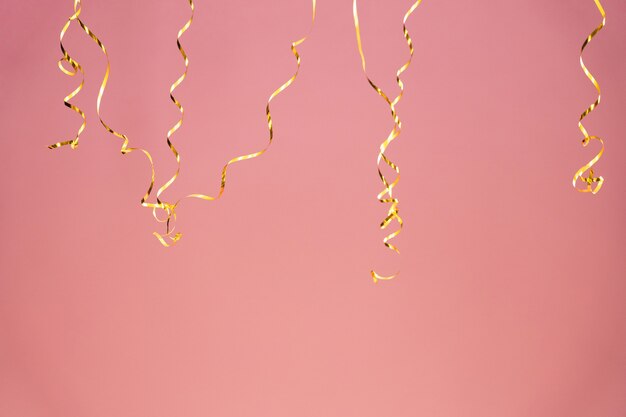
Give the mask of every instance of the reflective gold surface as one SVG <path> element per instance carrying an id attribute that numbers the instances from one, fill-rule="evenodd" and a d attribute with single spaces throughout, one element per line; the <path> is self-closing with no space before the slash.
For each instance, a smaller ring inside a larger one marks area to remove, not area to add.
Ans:
<path id="1" fill-rule="evenodd" d="M 604 180 L 602 176 L 595 177 L 593 167 L 598 161 L 604 153 L 604 142 L 599 136 L 590 136 L 582 123 L 583 119 L 588 115 L 599 105 L 601 97 L 601 90 L 599 85 L 595 78 L 590 72 L 584 64 L 582 55 L 586 47 L 596 35 L 599 31 L 603 29 L 606 23 L 606 14 L 599 0 L 594 0 L 597 7 L 602 16 L 602 21 L 600 25 L 590 33 L 582 45 L 580 55 L 580 64 L 588 79 L 592 82 L 598 93 L 598 98 L 580 115 L 578 126 L 584 137 L 582 141 L 583 146 L 587 146 L 592 140 L 596 140 L 600 142 L 601 148 L 597 155 L 589 162 L 578 170 L 575 174 L 573 180 L 573 185 L 579 192 L 589 192 L 596 194 L 602 187 Z M 586 187 L 582 189 L 577 187 L 577 182 L 579 178 L 582 182 L 586 183 Z M 588 170 L 588 175 L 585 177 L 584 175 Z M 595 182 L 595 187 L 592 186 Z"/>
<path id="2" fill-rule="evenodd" d="M 399 254 L 399 249 L 394 245 L 390 241 L 400 234 L 403 226 L 403 221 L 399 214 L 399 199 L 393 196 L 393 188 L 400 182 L 400 168 L 388 158 L 385 153 L 391 142 L 401 134 L 402 123 L 396 111 L 396 106 L 402 98 L 404 91 L 404 85 L 400 76 L 410 66 L 414 52 L 412 40 L 406 27 L 407 20 L 423 0 L 416 1 L 405 14 L 403 21 L 403 32 L 410 51 L 409 59 L 396 73 L 396 81 L 400 89 L 399 94 L 392 100 L 371 80 L 367 74 L 365 55 L 363 51 L 357 4 L 357 0 L 353 0 L 353 14 L 358 48 L 361 59 L 363 70 L 370 85 L 385 101 L 389 105 L 394 124 L 393 128 L 387 137 L 381 144 L 377 159 L 378 171 L 379 176 L 385 188 L 376 196 L 382 204 L 389 204 L 387 215 L 381 223 L 380 228 L 384 230 L 395 220 L 398 224 L 398 229 L 384 237 L 383 242 L 386 247 Z M 383 174 L 380 166 L 382 160 L 398 174 L 391 183 Z M 371 275 L 375 283 L 379 280 L 390 280 L 396 277 L 398 273 L 391 275 L 382 275 L 371 269 Z"/>

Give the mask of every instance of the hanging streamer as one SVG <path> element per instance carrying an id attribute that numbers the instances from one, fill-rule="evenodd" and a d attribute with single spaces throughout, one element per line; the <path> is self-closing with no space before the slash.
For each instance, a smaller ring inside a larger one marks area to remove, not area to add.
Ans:
<path id="1" fill-rule="evenodd" d="M 599 136 L 590 136 L 582 123 L 583 119 L 588 115 L 600 104 L 601 94 L 601 90 L 597 81 L 584 64 L 583 59 L 583 53 L 586 47 L 596 35 L 599 31 L 603 29 L 606 23 L 606 14 L 599 0 L 594 0 L 597 7 L 602 17 L 602 22 L 586 39 L 581 47 L 580 56 L 580 64 L 585 74 L 597 90 L 598 96 L 596 100 L 580 115 L 578 127 L 584 136 L 581 144 L 585 147 L 593 140 L 599 141 L 601 146 L 599 153 L 589 162 L 576 172 L 573 179 L 573 187 L 582 192 L 590 192 L 595 195 L 602 187 L 604 180 L 602 176 L 595 177 L 593 167 L 599 160 L 604 152 L 604 142 Z M 577 187 L 577 182 L 579 178 L 582 182 L 586 183 L 586 188 L 582 189 Z M 584 175 L 588 170 L 588 175 L 585 177 Z M 592 186 L 595 182 L 595 187 Z"/>
<path id="2" fill-rule="evenodd" d="M 159 199 L 156 207 L 164 209 L 167 215 L 166 220 L 159 220 L 166 223 L 166 234 L 153 233 L 163 246 L 168 247 L 174 244 L 181 238 L 182 234 L 172 235 L 173 229 L 170 224 L 176 220 L 176 208 L 185 198 L 193 198 L 208 201 L 216 200 L 222 197 L 226 187 L 228 167 L 234 163 L 255 158 L 265 153 L 271 145 L 274 137 L 273 122 L 270 109 L 270 102 L 294 83 L 299 73 L 301 64 L 301 58 L 296 48 L 307 39 L 307 35 L 291 44 L 291 50 L 296 60 L 296 71 L 291 77 L 271 94 L 266 104 L 266 115 L 269 134 L 268 143 L 262 150 L 230 159 L 221 170 L 220 186 L 217 195 L 213 196 L 198 193 L 190 194 L 180 199 L 174 204 L 163 202 Z M 180 43 L 180 38 L 192 23 L 194 10 L 193 1 L 189 0 L 191 8 L 191 18 L 183 28 L 179 31 L 177 44 L 185 62 L 185 73 L 170 87 L 170 97 L 181 113 L 181 117 L 174 127 L 168 133 L 167 142 L 177 161 L 177 168 L 173 177 L 161 187 L 157 193 L 157 198 L 176 180 L 180 169 L 180 156 L 171 140 L 171 136 L 182 125 L 184 112 L 181 104 L 173 97 L 173 92 L 186 77 L 188 66 L 188 58 Z M 315 22 L 316 14 L 316 0 L 312 0 L 312 13 L 311 30 Z"/>
<path id="3" fill-rule="evenodd" d="M 399 200 L 393 196 L 393 189 L 400 180 L 400 171 L 398 166 L 387 157 L 385 153 L 391 142 L 401 134 L 402 124 L 395 107 L 403 97 L 404 85 L 401 79 L 401 75 L 411 64 L 414 52 L 413 42 L 406 27 L 407 20 L 423 0 L 416 1 L 404 15 L 403 24 L 403 33 L 409 48 L 410 55 L 407 61 L 396 73 L 396 79 L 400 92 L 393 100 L 368 77 L 367 73 L 365 56 L 363 51 L 357 5 L 357 0 L 353 0 L 353 13 L 358 49 L 361 59 L 362 67 L 368 82 L 371 86 L 385 101 L 389 105 L 394 123 L 394 127 L 381 145 L 377 158 L 378 174 L 385 188 L 377 195 L 379 202 L 390 205 L 387 215 L 381 223 L 380 228 L 384 230 L 395 220 L 398 224 L 398 229 L 386 236 L 383 240 L 384 245 L 399 254 L 399 249 L 394 245 L 390 241 L 399 235 L 403 226 L 403 221 L 399 214 Z M 395 179 L 391 182 L 383 175 L 380 165 L 382 160 L 398 174 Z M 390 280 L 396 277 L 398 273 L 387 276 L 378 274 L 375 270 L 371 270 L 371 275 L 375 283 L 381 280 Z"/>
<path id="4" fill-rule="evenodd" d="M 146 157 L 150 163 L 151 175 L 151 181 L 149 186 L 141 201 L 142 207 L 157 208 L 167 210 L 163 205 L 150 203 L 148 201 L 154 185 L 155 179 L 155 172 L 153 160 L 149 152 L 140 148 L 129 147 L 129 138 L 124 134 L 118 132 L 111 128 L 103 119 L 101 115 L 101 103 L 109 78 L 111 69 L 109 55 L 104 45 L 100 40 L 85 24 L 77 15 L 75 19 L 83 30 L 99 47 L 105 56 L 106 60 L 106 67 L 105 74 L 102 81 L 97 98 L 96 108 L 98 117 L 101 124 L 107 131 L 123 141 L 120 151 L 124 155 L 137 151 L 141 151 Z M 75 1 L 80 4 L 80 0 Z"/>
<path id="5" fill-rule="evenodd" d="M 78 87 L 64 98 L 64 105 L 80 115 L 82 119 L 82 123 L 73 139 L 58 142 L 47 147 L 50 149 L 54 149 L 69 145 L 73 149 L 77 149 L 80 136 L 85 129 L 87 123 L 85 113 L 78 107 L 69 102 L 81 91 L 84 86 L 84 71 L 81 65 L 71 57 L 65 48 L 63 41 L 64 37 L 72 22 L 78 20 L 81 12 L 81 0 L 74 0 L 74 13 L 70 16 L 60 32 L 60 46 L 63 56 L 58 62 L 59 69 L 68 76 L 74 76 L 79 72 L 81 75 L 81 81 Z M 69 63 L 71 70 L 66 69 L 64 65 L 65 62 Z"/>
<path id="6" fill-rule="evenodd" d="M 185 68 L 183 73 L 179 77 L 170 87 L 169 94 L 170 98 L 180 112 L 180 117 L 173 127 L 168 130 L 166 141 L 169 148 L 175 157 L 177 166 L 174 175 L 162 186 L 157 191 L 156 197 L 157 201 L 157 205 L 163 207 L 166 212 L 167 216 L 165 220 L 161 220 L 157 215 L 157 208 L 153 208 L 153 215 L 158 222 L 166 222 L 166 233 L 162 235 L 156 232 L 153 233 L 163 245 L 167 247 L 176 242 L 183 236 L 180 234 L 173 234 L 174 228 L 170 227 L 171 219 L 175 221 L 176 215 L 175 210 L 176 206 L 162 201 L 161 198 L 162 193 L 170 187 L 175 182 L 179 175 L 180 169 L 180 155 L 173 144 L 172 139 L 173 134 L 183 125 L 185 112 L 183 105 L 174 97 L 174 92 L 187 77 L 189 66 L 189 59 L 181 43 L 181 37 L 190 27 L 193 22 L 195 7 L 193 0 L 188 0 L 191 12 L 189 19 L 178 32 L 177 37 L 177 47 L 183 59 Z"/>

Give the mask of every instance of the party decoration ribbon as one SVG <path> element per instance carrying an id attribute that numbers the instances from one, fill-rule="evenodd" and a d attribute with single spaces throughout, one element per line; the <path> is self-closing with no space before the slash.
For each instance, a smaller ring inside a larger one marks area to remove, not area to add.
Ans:
<path id="1" fill-rule="evenodd" d="M 267 145 L 262 149 L 256 152 L 232 158 L 224 165 L 221 171 L 221 179 L 218 193 L 214 196 L 198 193 L 190 194 L 180 199 L 173 204 L 161 201 L 160 196 L 178 177 L 180 169 L 180 155 L 174 146 L 171 139 L 172 135 L 179 129 L 183 122 L 184 112 L 182 105 L 173 95 L 174 90 L 185 80 L 188 69 L 189 61 L 179 39 L 192 23 L 194 10 L 193 0 L 189 0 L 191 11 L 191 16 L 189 20 L 178 33 L 177 44 L 185 63 L 185 71 L 170 88 L 170 97 L 181 113 L 181 119 L 168 131 L 167 140 L 168 146 L 176 158 L 177 166 L 175 173 L 158 191 L 156 208 L 163 208 L 168 216 L 165 220 L 158 220 L 166 223 L 166 234 L 153 233 L 163 246 L 168 247 L 174 244 L 183 236 L 179 233 L 172 236 L 173 228 L 169 227 L 176 218 L 176 208 L 185 198 L 192 198 L 211 201 L 221 198 L 225 190 L 227 179 L 227 173 L 229 166 L 235 163 L 259 157 L 267 151 L 271 145 L 274 137 L 273 121 L 270 109 L 270 103 L 281 93 L 293 84 L 299 74 L 301 63 L 301 59 L 297 47 L 307 39 L 307 35 L 291 44 L 291 50 L 296 60 L 296 70 L 294 74 L 271 94 L 266 104 L 266 114 L 269 136 Z M 316 0 L 312 0 L 312 18 L 310 32 L 314 26 L 316 15 Z"/>
<path id="2" fill-rule="evenodd" d="M 78 107 L 69 102 L 71 99 L 78 95 L 84 86 L 85 77 L 83 68 L 79 63 L 70 56 L 65 47 L 63 41 L 65 35 L 70 26 L 73 21 L 78 21 L 81 11 L 81 0 L 74 0 L 74 13 L 70 16 L 60 32 L 60 46 L 63 56 L 58 62 L 59 69 L 68 76 L 74 76 L 79 72 L 81 75 L 81 81 L 78 87 L 64 98 L 64 105 L 80 115 L 82 119 L 82 123 L 73 139 L 58 142 L 47 147 L 50 149 L 54 149 L 69 145 L 73 149 L 77 149 L 80 136 L 85 129 L 87 123 L 85 113 Z M 71 70 L 66 69 L 64 65 L 65 62 L 69 63 Z"/>
<path id="3" fill-rule="evenodd" d="M 180 155 L 173 144 L 172 139 L 173 134 L 183 125 L 185 112 L 183 105 L 174 97 L 174 92 L 182 83 L 187 77 L 189 66 L 189 59 L 181 43 L 181 37 L 190 27 L 193 22 L 195 11 L 195 6 L 193 0 L 188 0 L 191 11 L 190 18 L 177 33 L 177 47 L 183 59 L 185 68 L 184 71 L 170 87 L 169 94 L 170 98 L 180 112 L 180 117 L 173 127 L 168 130 L 166 140 L 168 146 L 175 158 L 177 165 L 174 175 L 162 186 L 156 192 L 157 206 L 165 208 L 167 216 L 165 220 L 161 220 L 156 213 L 157 207 L 153 208 L 153 215 L 157 221 L 166 223 L 166 233 L 162 235 L 156 232 L 152 233 L 164 246 L 168 247 L 172 244 L 177 242 L 182 236 L 181 234 L 172 235 L 174 229 L 170 227 L 170 221 L 176 219 L 175 206 L 161 200 L 161 195 L 165 191 L 175 182 L 179 175 L 180 171 Z"/>
<path id="4" fill-rule="evenodd" d="M 379 226 L 383 231 L 395 220 L 398 224 L 398 229 L 386 236 L 383 240 L 385 246 L 399 254 L 399 249 L 389 242 L 400 234 L 403 226 L 403 221 L 399 214 L 399 200 L 393 196 L 393 188 L 400 182 L 400 171 L 398 166 L 387 157 L 385 152 L 389 146 L 401 133 L 402 123 L 396 111 L 396 106 L 402 98 L 404 93 L 404 85 L 400 76 L 407 70 L 411 63 L 414 53 L 414 48 L 412 40 L 406 27 L 407 20 L 423 0 L 416 1 L 404 15 L 403 24 L 403 33 L 409 48 L 410 55 L 407 61 L 396 73 L 396 81 L 401 91 L 393 100 L 369 78 L 367 73 L 365 56 L 363 51 L 357 5 L 357 0 L 353 0 L 353 13 L 358 49 L 361 59 L 362 67 L 369 84 L 385 101 L 389 105 L 394 123 L 393 128 L 381 145 L 379 151 L 377 159 L 378 175 L 385 188 L 377 196 L 379 202 L 390 205 L 387 215 Z M 381 169 L 381 160 L 398 174 L 395 179 L 391 182 L 386 178 Z M 390 280 L 395 278 L 399 273 L 387 276 L 379 274 L 371 269 L 371 275 L 375 284 L 380 280 Z"/>
<path id="5" fill-rule="evenodd" d="M 99 47 L 105 56 L 106 60 L 106 67 L 105 74 L 102 81 L 97 98 L 97 106 L 96 104 L 97 115 L 101 124 L 107 131 L 123 141 L 121 149 L 121 153 L 124 155 L 137 151 L 141 151 L 147 158 L 150 164 L 151 172 L 151 181 L 149 186 L 141 201 L 141 205 L 145 207 L 156 208 L 167 210 L 165 206 L 161 204 L 154 204 L 148 202 L 151 193 L 154 186 L 155 176 L 154 162 L 149 152 L 143 149 L 129 146 L 129 138 L 124 134 L 118 132 L 111 128 L 103 119 L 101 113 L 101 104 L 111 71 L 110 60 L 109 55 L 104 45 L 101 41 L 86 25 L 78 16 L 80 12 L 80 0 L 75 0 L 75 10 L 78 4 L 78 10 L 73 16 L 83 30 Z"/>
<path id="6" fill-rule="evenodd" d="M 590 136 L 582 123 L 583 119 L 587 116 L 600 104 L 601 94 L 601 90 L 599 85 L 595 78 L 587 68 L 583 61 L 583 53 L 586 47 L 596 35 L 599 31 L 603 29 L 606 23 L 606 14 L 599 0 L 594 0 L 597 7 L 602 17 L 602 21 L 600 25 L 591 32 L 582 45 L 580 53 L 580 64 L 587 77 L 592 83 L 597 90 L 598 96 L 596 100 L 580 115 L 578 127 L 584 136 L 581 144 L 585 147 L 593 140 L 599 141 L 601 145 L 601 149 L 595 157 L 576 172 L 573 179 L 573 186 L 577 191 L 584 192 L 590 192 L 595 195 L 602 187 L 604 180 L 602 176 L 595 177 L 593 167 L 599 160 L 604 152 L 604 142 L 599 136 Z M 577 182 L 579 178 L 582 182 L 586 183 L 586 188 L 582 189 L 577 187 Z M 588 175 L 585 177 L 584 175 L 588 170 Z M 595 187 L 592 186 L 595 182 Z"/>

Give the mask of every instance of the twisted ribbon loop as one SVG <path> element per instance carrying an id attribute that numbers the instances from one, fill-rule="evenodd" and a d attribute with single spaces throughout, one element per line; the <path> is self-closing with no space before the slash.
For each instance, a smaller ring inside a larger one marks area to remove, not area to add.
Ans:
<path id="1" fill-rule="evenodd" d="M 395 107 L 402 99 L 404 92 L 404 84 L 400 77 L 411 64 L 414 53 L 414 48 L 412 40 L 406 27 L 407 20 L 423 0 L 416 1 L 404 15 L 403 24 L 403 33 L 409 48 L 409 57 L 405 64 L 396 71 L 396 82 L 400 89 L 399 93 L 393 100 L 368 77 L 365 56 L 363 51 L 357 5 L 357 0 L 353 0 L 353 13 L 358 49 L 361 58 L 362 68 L 369 84 L 385 101 L 389 107 L 394 123 L 394 127 L 380 146 L 377 158 L 378 175 L 385 188 L 377 196 L 379 202 L 390 205 L 386 216 L 379 226 L 384 230 L 395 220 L 398 225 L 398 229 L 384 237 L 383 244 L 389 249 L 399 254 L 399 249 L 394 245 L 390 241 L 399 235 L 403 227 L 403 221 L 399 213 L 399 200 L 393 196 L 393 188 L 400 182 L 400 171 L 398 166 L 388 158 L 385 152 L 391 143 L 401 134 L 402 124 Z M 386 178 L 381 169 L 381 161 L 390 167 L 398 175 L 391 182 Z M 375 270 L 370 270 L 374 283 L 380 280 L 390 280 L 396 277 L 398 273 L 387 276 L 378 274 Z"/>
<path id="2" fill-rule="evenodd" d="M 74 13 L 70 16 L 60 32 L 60 47 L 63 56 L 58 62 L 59 69 L 65 74 L 72 77 L 79 73 L 81 74 L 81 81 L 78 87 L 64 98 L 64 105 L 80 115 L 82 119 L 82 123 L 73 139 L 58 142 L 48 146 L 49 149 L 54 149 L 69 145 L 73 150 L 78 147 L 80 135 L 82 134 L 86 127 L 87 122 L 85 112 L 78 107 L 69 102 L 70 100 L 80 93 L 84 86 L 85 79 L 83 67 L 69 55 L 64 45 L 63 40 L 68 29 L 73 21 L 78 21 L 82 10 L 81 5 L 81 0 L 74 0 Z M 70 63 L 71 70 L 65 69 L 64 62 Z"/>
<path id="3" fill-rule="evenodd" d="M 179 241 L 182 237 L 182 233 L 178 233 L 174 234 L 175 226 L 170 223 L 176 221 L 176 211 L 177 204 L 172 204 L 164 202 L 159 202 L 163 207 L 157 207 L 164 210 L 167 215 L 165 219 L 161 219 L 157 216 L 156 211 L 157 208 L 153 208 L 153 215 L 158 222 L 162 223 L 166 223 L 166 233 L 161 235 L 157 232 L 153 232 L 153 235 L 160 241 L 163 246 L 168 247 L 172 246 Z"/>
<path id="4" fill-rule="evenodd" d="M 584 63 L 583 58 L 583 53 L 586 47 L 597 34 L 606 24 L 606 14 L 599 0 L 594 1 L 602 17 L 602 23 L 590 33 L 582 45 L 580 53 L 580 64 L 585 74 L 597 90 L 598 97 L 580 116 L 578 124 L 578 128 L 584 136 L 581 144 L 585 147 L 589 144 L 591 140 L 596 140 L 600 142 L 601 148 L 597 155 L 589 162 L 582 167 L 575 173 L 572 184 L 575 189 L 580 192 L 590 192 L 595 195 L 602 187 L 604 180 L 602 176 L 595 177 L 593 167 L 599 160 L 604 152 L 604 142 L 599 136 L 590 136 L 587 131 L 582 122 L 600 103 L 601 97 L 601 90 L 599 85 L 595 78 L 587 68 Z M 579 179 L 587 186 L 582 189 L 577 187 L 577 183 Z M 588 170 L 588 176 L 584 176 Z M 592 186 L 595 182 L 595 187 Z"/>
<path id="5" fill-rule="evenodd" d="M 193 0 L 188 0 L 191 8 L 191 16 L 189 20 L 178 33 L 177 44 L 185 63 L 185 71 L 170 88 L 170 97 L 181 113 L 180 119 L 168 133 L 167 142 L 170 149 L 176 158 L 177 166 L 175 173 L 157 192 L 157 203 L 156 207 L 165 210 L 167 215 L 166 219 L 160 219 L 155 216 L 157 220 L 166 223 L 166 233 L 162 235 L 156 232 L 152 233 L 165 247 L 169 247 L 179 241 L 182 236 L 181 232 L 172 236 L 174 228 L 170 224 L 176 220 L 176 208 L 184 199 L 191 198 L 212 201 L 220 199 L 224 193 L 227 181 L 227 173 L 229 166 L 235 163 L 259 157 L 267 151 L 271 145 L 274 138 L 273 120 L 270 109 L 270 103 L 281 93 L 293 84 L 299 74 L 301 63 L 301 58 L 297 49 L 308 37 L 308 34 L 302 38 L 291 43 L 291 51 L 296 60 L 296 70 L 294 74 L 271 94 L 266 104 L 265 110 L 269 134 L 268 143 L 264 148 L 256 152 L 232 158 L 222 168 L 218 193 L 214 196 L 198 193 L 190 194 L 181 198 L 173 204 L 161 201 L 160 197 L 165 190 L 173 184 L 180 172 L 180 155 L 174 146 L 171 139 L 172 135 L 182 126 L 184 114 L 183 106 L 173 95 L 174 90 L 183 82 L 187 75 L 189 62 L 188 57 L 181 45 L 180 38 L 190 26 L 193 20 L 194 8 Z M 312 17 L 310 33 L 315 22 L 316 14 L 316 0 L 312 0 Z"/>

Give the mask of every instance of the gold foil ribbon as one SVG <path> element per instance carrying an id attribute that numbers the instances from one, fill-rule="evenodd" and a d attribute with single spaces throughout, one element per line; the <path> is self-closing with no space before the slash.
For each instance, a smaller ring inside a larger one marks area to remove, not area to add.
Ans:
<path id="1" fill-rule="evenodd" d="M 178 241 L 182 235 L 179 233 L 172 237 L 171 221 L 176 219 L 176 208 L 185 198 L 192 198 L 211 201 L 221 198 L 225 190 L 227 179 L 227 173 L 229 166 L 235 163 L 255 158 L 265 153 L 271 145 L 274 137 L 273 121 L 270 109 L 270 102 L 295 82 L 300 70 L 301 58 L 296 48 L 307 39 L 307 35 L 291 44 L 291 50 L 296 60 L 297 67 L 294 74 L 271 94 L 266 104 L 266 114 L 269 136 L 267 145 L 262 149 L 256 152 L 232 158 L 222 167 L 220 186 L 217 195 L 213 196 L 198 193 L 190 194 L 180 199 L 173 204 L 158 200 L 157 208 L 165 208 L 168 217 L 164 220 L 159 220 L 167 223 L 166 233 L 162 235 L 156 232 L 152 234 L 167 248 Z M 173 97 L 173 92 L 186 77 L 189 62 L 186 54 L 180 43 L 180 37 L 189 27 L 193 19 L 194 8 L 193 1 L 189 0 L 191 8 L 191 17 L 187 23 L 178 33 L 177 44 L 185 62 L 185 73 L 170 87 L 170 97 L 181 113 L 181 117 L 174 127 L 168 132 L 167 143 L 176 158 L 177 166 L 174 176 L 157 191 L 157 198 L 177 179 L 180 169 L 180 156 L 171 140 L 171 136 L 182 125 L 184 112 L 181 104 Z M 316 14 L 316 0 L 312 0 L 312 13 L 311 30 L 315 22 Z"/>
<path id="2" fill-rule="evenodd" d="M 80 115 L 82 119 L 82 123 L 77 132 L 74 139 L 62 141 L 56 143 L 48 146 L 49 149 L 54 149 L 69 145 L 73 149 L 78 148 L 79 138 L 87 125 L 85 113 L 78 107 L 69 102 L 82 90 L 84 84 L 84 71 L 81 65 L 71 57 L 65 48 L 63 41 L 65 35 L 70 26 L 73 21 L 78 21 L 81 11 L 81 0 L 74 0 L 74 13 L 70 16 L 60 32 L 60 46 L 63 56 L 58 62 L 58 66 L 61 71 L 67 75 L 74 76 L 80 72 L 81 76 L 81 81 L 78 87 L 64 98 L 64 105 Z M 72 69 L 69 70 L 64 67 L 64 62 L 69 63 Z"/>
<path id="3" fill-rule="evenodd" d="M 145 207 L 157 208 L 167 210 L 163 205 L 149 203 L 148 200 L 154 186 L 155 176 L 154 162 L 149 152 L 140 148 L 129 147 L 129 140 L 127 136 L 112 129 L 103 119 L 101 115 L 101 103 L 108 81 L 110 74 L 110 61 L 108 53 L 104 45 L 100 40 L 86 25 L 79 17 L 81 0 L 75 0 L 75 13 L 72 20 L 76 20 L 85 33 L 97 44 L 105 56 L 106 60 L 106 67 L 105 74 L 102 81 L 97 98 L 97 114 L 100 122 L 107 131 L 123 141 L 121 151 L 123 155 L 128 154 L 134 151 L 141 151 L 147 158 L 150 164 L 151 172 L 151 182 L 146 192 L 141 200 L 141 205 Z"/>
<path id="4" fill-rule="evenodd" d="M 168 189 L 178 178 L 180 171 L 180 155 L 173 144 L 172 139 L 173 134 L 181 127 L 184 121 L 184 108 L 180 102 L 174 97 L 174 92 L 178 87 L 187 77 L 189 65 L 189 59 L 181 43 L 181 37 L 190 27 L 193 21 L 195 10 L 195 6 L 193 0 L 188 0 L 191 11 L 190 18 L 177 33 L 177 47 L 183 59 L 185 68 L 184 71 L 170 87 L 169 94 L 170 98 L 180 112 L 180 117 L 173 127 L 168 130 L 166 140 L 168 146 L 175 158 L 177 166 L 174 175 L 163 185 L 158 189 L 156 194 L 157 204 L 165 209 L 167 216 L 165 220 L 161 220 L 156 213 L 157 208 L 153 208 L 153 215 L 157 221 L 166 223 L 166 233 L 162 235 L 156 232 L 152 232 L 162 244 L 167 247 L 177 242 L 182 236 L 182 234 L 173 234 L 174 229 L 170 227 L 170 222 L 176 218 L 176 206 L 162 201 L 160 197 L 164 191 Z"/>
<path id="5" fill-rule="evenodd" d="M 583 119 L 588 115 L 600 104 L 601 94 L 601 90 L 599 85 L 595 78 L 587 68 L 583 61 L 583 53 L 586 47 L 596 35 L 599 31 L 603 29 L 606 23 L 606 14 L 599 0 L 594 0 L 597 7 L 602 17 L 602 21 L 600 25 L 591 32 L 582 45 L 580 53 L 580 64 L 584 72 L 596 89 L 598 94 L 597 98 L 580 116 L 578 126 L 584 137 L 581 144 L 585 147 L 589 144 L 591 140 L 596 140 L 600 142 L 601 148 L 599 152 L 594 158 L 575 173 L 573 180 L 573 187 L 580 192 L 590 192 L 595 195 L 602 187 L 604 180 L 602 176 L 595 177 L 593 167 L 598 161 L 604 153 L 604 142 L 599 136 L 590 136 L 582 123 Z M 586 188 L 582 189 L 577 187 L 577 182 L 579 178 L 582 182 L 586 183 Z M 584 173 L 588 171 L 588 174 L 585 178 Z M 592 187 L 595 182 L 595 187 Z"/>
<path id="6" fill-rule="evenodd" d="M 406 27 L 407 20 L 423 0 L 416 1 L 404 15 L 403 24 L 403 33 L 409 48 L 410 55 L 407 61 L 396 73 L 396 81 L 401 91 L 393 100 L 369 78 L 367 73 L 365 56 L 363 51 L 357 5 L 357 0 L 353 0 L 353 13 L 358 49 L 361 59 L 362 67 L 368 82 L 371 86 L 385 101 L 389 106 L 394 123 L 394 127 L 380 146 L 377 161 L 378 173 L 384 188 L 377 196 L 379 202 L 390 205 L 387 215 L 379 226 L 383 231 L 395 220 L 398 224 L 398 229 L 387 235 L 383 240 L 384 245 L 399 254 L 399 249 L 394 245 L 390 241 L 399 235 L 403 226 L 403 221 L 399 214 L 399 200 L 393 196 L 393 189 L 400 180 L 400 171 L 398 166 L 387 157 L 385 152 L 389 146 L 401 133 L 402 123 L 396 111 L 396 106 L 403 97 L 404 85 L 401 79 L 401 75 L 411 64 L 414 52 L 413 42 Z M 391 183 L 383 173 L 380 166 L 382 160 L 398 174 Z M 378 274 L 375 270 L 371 270 L 371 275 L 375 283 L 381 280 L 390 280 L 396 277 L 399 273 L 387 276 Z"/>

